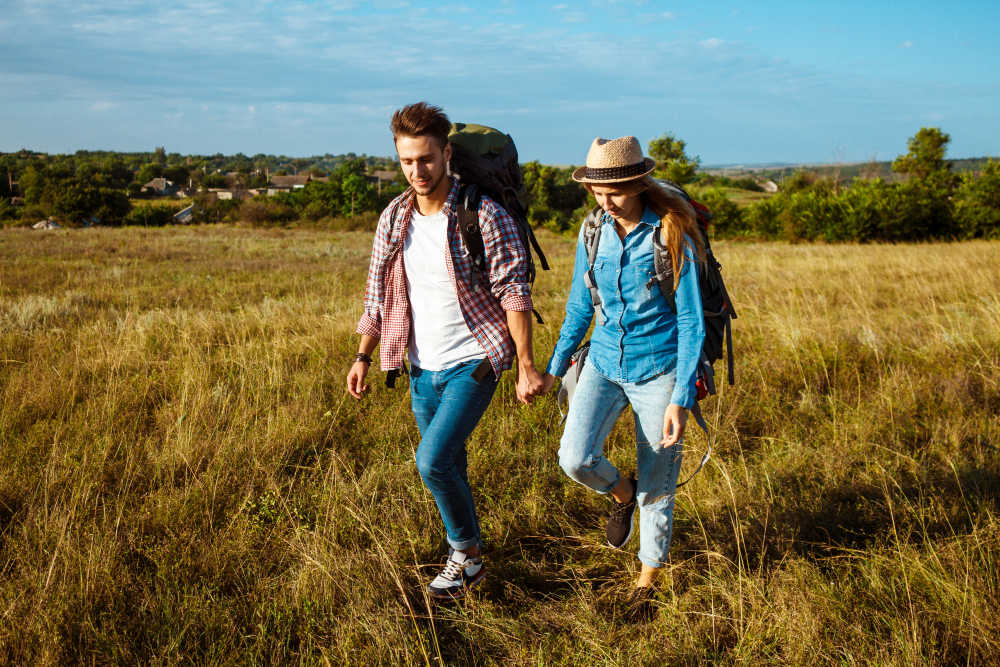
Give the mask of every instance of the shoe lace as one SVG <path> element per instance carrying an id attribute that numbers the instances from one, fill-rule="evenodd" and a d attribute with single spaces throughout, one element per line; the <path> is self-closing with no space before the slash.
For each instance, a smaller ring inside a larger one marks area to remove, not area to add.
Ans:
<path id="1" fill-rule="evenodd" d="M 636 501 L 633 499 L 626 503 L 620 503 L 616 500 L 612 499 L 613 503 L 612 512 L 612 518 L 616 521 L 623 521 L 625 518 L 630 508 Z"/>
<path id="2" fill-rule="evenodd" d="M 454 581 L 461 578 L 461 574 L 466 564 L 464 562 L 460 563 L 452 559 L 449 559 L 445 567 L 439 575 L 438 578 L 449 581 Z"/>

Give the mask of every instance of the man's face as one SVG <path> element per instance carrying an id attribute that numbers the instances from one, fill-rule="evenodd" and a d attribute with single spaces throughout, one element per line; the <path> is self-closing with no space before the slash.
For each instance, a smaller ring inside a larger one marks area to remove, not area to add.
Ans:
<path id="1" fill-rule="evenodd" d="M 447 172 L 447 164 L 451 157 L 452 151 L 449 143 L 442 149 L 436 140 L 429 136 L 412 137 L 404 136 L 396 140 L 396 147 L 402 170 L 408 182 L 414 189 L 418 195 L 427 196 L 434 192 L 441 184 Z"/>

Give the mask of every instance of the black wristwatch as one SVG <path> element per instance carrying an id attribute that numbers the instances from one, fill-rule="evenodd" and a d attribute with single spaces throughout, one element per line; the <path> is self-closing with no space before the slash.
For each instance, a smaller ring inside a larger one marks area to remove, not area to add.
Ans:
<path id="1" fill-rule="evenodd" d="M 371 366 L 372 361 L 371 356 L 361 352 L 357 352 L 354 358 L 354 361 L 357 362 L 361 361 Z"/>

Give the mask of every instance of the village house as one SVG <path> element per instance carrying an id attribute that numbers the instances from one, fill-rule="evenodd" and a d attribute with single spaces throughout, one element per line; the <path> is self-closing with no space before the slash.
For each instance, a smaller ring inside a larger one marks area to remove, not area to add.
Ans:
<path id="1" fill-rule="evenodd" d="M 196 207 L 192 204 L 173 215 L 173 222 L 176 224 L 190 224 L 193 220 L 193 214 Z"/>
<path id="2" fill-rule="evenodd" d="M 173 196 L 179 189 L 177 185 L 173 182 L 161 177 L 162 178 L 155 178 L 143 185 L 143 191 L 160 196 Z"/>
<path id="3" fill-rule="evenodd" d="M 281 192 L 290 192 L 295 189 L 302 189 L 309 182 L 313 179 L 312 175 L 307 174 L 292 176 L 271 176 L 267 193 L 269 196 L 277 194 Z"/>

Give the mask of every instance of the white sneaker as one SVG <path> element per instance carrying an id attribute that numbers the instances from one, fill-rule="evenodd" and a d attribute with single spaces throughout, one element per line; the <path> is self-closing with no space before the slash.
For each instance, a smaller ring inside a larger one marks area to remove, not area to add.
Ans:
<path id="1" fill-rule="evenodd" d="M 451 556 L 443 569 L 427 587 L 427 594 L 436 599 L 458 599 L 464 597 L 468 591 L 481 582 L 485 577 L 486 571 L 481 557 L 469 558 L 465 553 L 456 551 Z"/>

